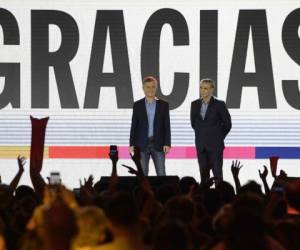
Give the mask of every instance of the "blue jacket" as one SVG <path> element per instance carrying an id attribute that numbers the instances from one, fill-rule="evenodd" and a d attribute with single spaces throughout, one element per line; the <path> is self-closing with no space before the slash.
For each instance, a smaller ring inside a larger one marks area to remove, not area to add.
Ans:
<path id="1" fill-rule="evenodd" d="M 148 120 L 145 102 L 145 97 L 135 102 L 133 106 L 132 120 L 130 134 L 130 146 L 135 146 L 139 147 L 141 151 L 145 151 L 146 147 L 148 143 Z M 154 119 L 154 126 L 153 130 L 154 146 L 157 151 L 163 151 L 163 146 L 171 146 L 170 118 L 169 113 L 169 106 L 167 102 L 160 100 L 156 100 L 156 107 Z"/>

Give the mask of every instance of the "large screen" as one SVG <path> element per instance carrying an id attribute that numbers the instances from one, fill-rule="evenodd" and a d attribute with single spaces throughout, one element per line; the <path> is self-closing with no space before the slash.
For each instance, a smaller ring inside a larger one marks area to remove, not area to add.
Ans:
<path id="1" fill-rule="evenodd" d="M 167 159 L 167 174 L 191 175 L 199 179 L 199 174 L 194 143 L 194 133 L 190 125 L 190 103 L 199 97 L 199 81 L 204 78 L 212 78 L 217 86 L 214 96 L 225 101 L 231 114 L 233 126 L 225 141 L 224 164 L 227 171 L 232 159 L 241 159 L 247 166 L 244 171 L 245 178 L 256 178 L 256 167 L 268 163 L 266 159 L 273 155 L 279 156 L 284 166 L 289 168 L 292 175 L 300 174 L 300 86 L 298 81 L 300 74 L 300 10 L 298 1 L 215 1 L 148 1 L 142 0 L 123 1 L 119 0 L 83 1 L 62 0 L 58 1 L 15 1 L 2 0 L 0 12 L 0 99 L 0 171 L 3 181 L 8 182 L 17 170 L 16 157 L 22 155 L 29 156 L 31 136 L 30 115 L 37 117 L 50 117 L 46 133 L 43 174 L 47 175 L 52 169 L 62 171 L 68 185 L 76 187 L 78 178 L 86 177 L 90 172 L 98 176 L 109 175 L 111 170 L 108 155 L 109 144 L 119 145 L 120 161 L 129 163 L 128 144 L 133 102 L 144 97 L 142 86 L 142 78 L 149 75 L 157 77 L 159 83 L 158 97 L 169 102 L 171 119 L 172 147 Z M 120 167 L 119 173 L 123 176 L 127 172 Z M 29 184 L 29 176 L 21 180 Z M 224 176 L 230 176 L 229 170 Z"/>

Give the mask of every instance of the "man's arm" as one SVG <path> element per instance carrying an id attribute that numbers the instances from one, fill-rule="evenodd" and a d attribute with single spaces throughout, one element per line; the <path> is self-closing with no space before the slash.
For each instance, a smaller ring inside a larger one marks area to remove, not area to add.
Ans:
<path id="1" fill-rule="evenodd" d="M 231 129 L 232 126 L 230 113 L 229 112 L 226 106 L 225 102 L 221 101 L 219 107 L 220 105 L 220 115 L 222 124 L 224 139 L 228 133 Z"/>
<path id="2" fill-rule="evenodd" d="M 132 119 L 131 123 L 130 136 L 130 147 L 133 146 L 134 146 L 134 142 L 136 129 L 138 122 L 137 117 L 136 104 L 135 102 L 133 106 Z"/>
<path id="3" fill-rule="evenodd" d="M 195 130 L 195 126 L 196 118 L 195 110 L 193 102 L 191 103 L 190 114 L 190 120 L 192 128 Z"/>
<path id="4" fill-rule="evenodd" d="M 171 144 L 171 135 L 170 120 L 169 109 L 169 105 L 170 104 L 166 103 L 166 109 L 164 119 L 164 124 L 165 132 L 164 130 L 165 137 L 164 142 L 164 146 L 169 146 L 170 148 Z"/>

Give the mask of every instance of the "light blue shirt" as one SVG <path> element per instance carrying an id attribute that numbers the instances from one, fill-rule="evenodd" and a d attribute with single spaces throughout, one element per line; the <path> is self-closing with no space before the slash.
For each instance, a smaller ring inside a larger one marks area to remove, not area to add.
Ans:
<path id="1" fill-rule="evenodd" d="M 202 100 L 201 99 L 202 103 L 200 113 L 201 116 L 203 120 L 204 120 L 207 110 L 208 107 L 208 103 L 206 103 Z"/>
<path id="2" fill-rule="evenodd" d="M 152 137 L 153 135 L 154 123 L 154 119 L 156 107 L 156 100 L 155 98 L 152 102 L 148 102 L 146 98 L 145 97 L 145 102 L 147 114 L 148 122 L 148 137 Z"/>

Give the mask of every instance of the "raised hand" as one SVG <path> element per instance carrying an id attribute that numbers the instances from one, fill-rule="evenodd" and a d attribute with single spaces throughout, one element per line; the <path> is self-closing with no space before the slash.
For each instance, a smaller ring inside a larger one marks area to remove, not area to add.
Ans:
<path id="1" fill-rule="evenodd" d="M 241 187 L 240 181 L 239 179 L 239 175 L 240 169 L 244 166 L 242 165 L 241 165 L 240 161 L 236 160 L 237 161 L 232 161 L 231 170 L 235 184 L 236 190 L 238 193 Z"/>
<path id="2" fill-rule="evenodd" d="M 134 147 L 134 154 L 130 153 L 131 158 L 134 162 L 137 168 L 137 172 L 138 172 L 137 176 L 141 178 L 144 178 L 144 173 L 142 169 L 141 160 L 141 153 L 139 148 L 138 147 Z"/>
<path id="3" fill-rule="evenodd" d="M 264 170 L 262 173 L 259 169 L 258 172 L 259 170 L 259 175 L 261 179 L 266 179 L 266 178 L 268 174 L 268 170 L 266 166 L 264 164 L 263 168 L 264 166 Z"/>
<path id="4" fill-rule="evenodd" d="M 241 165 L 240 161 L 236 160 L 237 161 L 232 161 L 231 170 L 233 177 L 237 178 L 239 174 L 240 170 L 243 166 L 244 165 Z"/>
<path id="5" fill-rule="evenodd" d="M 134 147 L 134 153 L 130 153 L 131 158 L 138 167 L 141 166 L 141 155 L 140 151 L 138 147 Z"/>
<path id="6" fill-rule="evenodd" d="M 270 189 L 266 180 L 266 178 L 268 174 L 268 170 L 266 166 L 264 164 L 263 168 L 264 166 L 264 170 L 262 173 L 259 169 L 258 172 L 259 170 L 259 175 L 263 183 L 266 195 L 268 195 L 270 193 Z"/>
<path id="7" fill-rule="evenodd" d="M 79 180 L 80 184 L 80 199 L 82 203 L 86 205 L 91 204 L 92 204 L 94 196 L 93 179 L 95 178 L 91 175 L 87 178 L 89 179 L 84 178 L 84 183 L 83 185 L 81 180 Z"/>
<path id="8" fill-rule="evenodd" d="M 117 163 L 117 162 L 119 159 L 118 154 L 118 150 L 115 151 L 117 152 L 112 153 L 111 151 L 109 154 L 109 156 L 113 163 Z"/>
<path id="9" fill-rule="evenodd" d="M 19 172 L 24 172 L 24 166 L 26 163 L 26 158 L 22 156 L 21 158 L 20 154 L 17 159 L 18 162 Z"/>
<path id="10" fill-rule="evenodd" d="M 24 166 L 26 162 L 26 161 L 25 157 L 21 157 L 20 154 L 17 159 L 18 163 L 18 165 L 19 169 L 17 173 L 11 182 L 9 186 L 10 186 L 10 188 L 14 191 L 17 187 L 22 175 L 24 171 Z M 1 180 L 0 182 L 1 184 Z"/>
<path id="11" fill-rule="evenodd" d="M 88 189 L 89 190 L 93 190 L 93 182 L 94 178 L 93 175 L 91 175 L 87 178 L 89 179 L 84 178 L 84 187 Z"/>
<path id="12" fill-rule="evenodd" d="M 122 165 L 122 166 L 128 169 L 128 173 L 133 174 L 137 176 L 138 176 L 138 171 L 133 168 L 130 166 L 123 164 Z"/>

